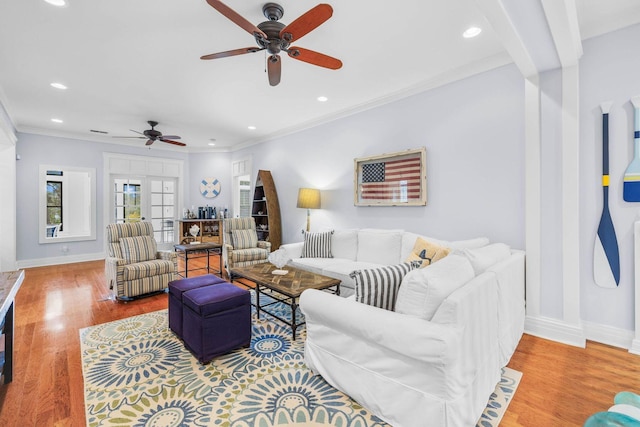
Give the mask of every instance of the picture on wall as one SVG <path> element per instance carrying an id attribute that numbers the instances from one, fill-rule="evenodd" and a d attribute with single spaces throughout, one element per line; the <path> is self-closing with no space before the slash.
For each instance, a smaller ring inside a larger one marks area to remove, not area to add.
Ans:
<path id="1" fill-rule="evenodd" d="M 354 158 L 354 205 L 359 206 L 425 206 L 427 201 L 426 190 L 426 148 L 421 148 L 363 158 Z"/>

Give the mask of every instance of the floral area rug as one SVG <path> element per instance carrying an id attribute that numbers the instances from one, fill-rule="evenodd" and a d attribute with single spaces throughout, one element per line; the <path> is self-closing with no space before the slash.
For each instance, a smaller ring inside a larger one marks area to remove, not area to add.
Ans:
<path id="1" fill-rule="evenodd" d="M 388 425 L 310 371 L 304 364 L 305 327 L 300 327 L 297 341 L 291 341 L 291 331 L 276 321 L 254 318 L 251 345 L 215 359 L 207 365 L 202 366 L 168 327 L 168 310 L 162 310 L 80 330 L 87 426 L 214 426 L 237 427 L 327 426 L 344 427 L 380 427 Z M 482 427 L 497 426 L 518 384 L 521 374 L 507 368 L 478 425 Z M 287 306 L 276 307 L 285 314 Z"/>

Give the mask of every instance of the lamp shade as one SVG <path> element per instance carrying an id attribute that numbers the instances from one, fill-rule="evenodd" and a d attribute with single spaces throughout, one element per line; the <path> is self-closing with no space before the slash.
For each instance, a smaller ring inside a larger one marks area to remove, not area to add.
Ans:
<path id="1" fill-rule="evenodd" d="M 321 205 L 320 191 L 318 189 L 306 188 L 300 188 L 298 193 L 297 206 L 298 208 L 315 209 L 320 209 Z"/>

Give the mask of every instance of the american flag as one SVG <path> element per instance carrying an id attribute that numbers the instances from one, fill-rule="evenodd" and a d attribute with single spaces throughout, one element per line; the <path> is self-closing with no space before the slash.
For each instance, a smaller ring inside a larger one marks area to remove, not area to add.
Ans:
<path id="1" fill-rule="evenodd" d="M 373 202 L 378 201 L 391 202 L 404 202 L 419 201 L 421 197 L 421 161 L 420 157 L 409 157 L 404 159 L 363 164 L 362 166 L 361 199 Z"/>

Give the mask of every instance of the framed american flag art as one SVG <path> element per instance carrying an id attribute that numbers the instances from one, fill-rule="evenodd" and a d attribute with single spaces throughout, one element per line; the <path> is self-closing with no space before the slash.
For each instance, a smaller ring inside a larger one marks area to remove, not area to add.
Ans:
<path id="1" fill-rule="evenodd" d="M 359 206 L 425 206 L 427 201 L 426 192 L 426 148 L 421 148 L 363 158 L 354 158 L 354 205 Z"/>

